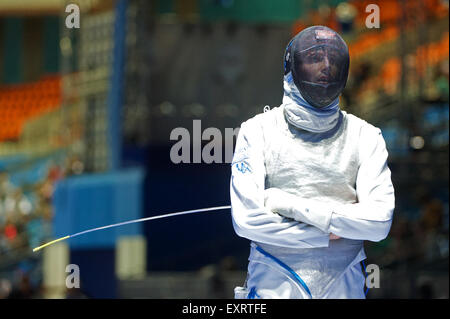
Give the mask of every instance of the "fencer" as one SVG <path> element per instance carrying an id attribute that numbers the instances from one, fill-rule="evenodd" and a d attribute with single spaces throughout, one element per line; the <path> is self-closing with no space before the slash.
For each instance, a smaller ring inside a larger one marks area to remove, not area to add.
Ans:
<path id="1" fill-rule="evenodd" d="M 363 241 L 381 241 L 388 235 L 391 226 L 395 203 L 394 190 L 387 162 L 388 154 L 380 129 L 353 115 L 339 109 L 339 97 L 347 82 L 350 59 L 347 45 L 339 34 L 325 26 L 312 26 L 298 33 L 289 43 L 284 53 L 284 93 L 281 105 L 247 120 L 241 125 L 231 166 L 230 194 L 233 226 L 236 234 L 250 240 L 250 251 L 247 277 L 243 287 L 235 287 L 235 298 L 365 298 L 364 289 L 365 278 L 360 263 L 366 258 Z"/>

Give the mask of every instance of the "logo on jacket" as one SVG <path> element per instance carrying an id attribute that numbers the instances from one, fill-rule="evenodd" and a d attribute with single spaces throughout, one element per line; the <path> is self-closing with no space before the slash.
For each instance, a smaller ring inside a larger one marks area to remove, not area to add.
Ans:
<path id="1" fill-rule="evenodd" d="M 251 172 L 249 165 L 245 162 L 238 162 L 240 163 L 236 163 L 235 165 L 238 171 L 240 171 L 242 173 Z"/>

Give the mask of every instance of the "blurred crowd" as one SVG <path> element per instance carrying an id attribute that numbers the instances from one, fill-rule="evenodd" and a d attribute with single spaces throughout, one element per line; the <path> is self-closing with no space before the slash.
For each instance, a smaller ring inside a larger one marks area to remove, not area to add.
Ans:
<path id="1" fill-rule="evenodd" d="M 70 157 L 61 163 L 57 163 L 53 160 L 49 160 L 43 179 L 31 184 L 14 185 L 11 181 L 10 173 L 6 170 L 0 172 L 0 298 L 30 298 L 42 296 L 40 286 L 41 276 L 40 269 L 41 260 L 32 254 L 32 249 L 51 239 L 52 235 L 52 220 L 54 212 L 52 208 L 52 196 L 56 183 L 63 178 L 72 175 L 77 175 L 83 173 L 83 163 L 76 157 Z M 68 294 L 75 294 L 71 290 Z"/>
<path id="2" fill-rule="evenodd" d="M 50 225 L 52 216 L 51 203 L 51 197 L 53 189 L 54 176 L 52 176 L 55 171 L 50 172 L 45 180 L 33 186 L 30 192 L 25 193 L 21 187 L 15 187 L 10 183 L 8 173 L 4 172 L 0 172 L 0 257 L 14 251 L 23 250 L 38 245 L 50 235 Z"/>
<path id="3" fill-rule="evenodd" d="M 418 208 L 418 216 L 415 218 L 416 213 L 410 212 L 409 217 L 407 212 L 396 212 L 396 213 L 389 236 L 383 241 L 379 243 L 367 243 L 367 248 L 370 258 L 387 267 L 395 267 L 398 265 L 407 265 L 411 267 L 420 267 L 449 257 L 449 236 L 448 203 L 445 203 L 440 199 L 427 193 L 422 195 L 416 195 L 418 200 L 418 206 L 412 209 Z"/>

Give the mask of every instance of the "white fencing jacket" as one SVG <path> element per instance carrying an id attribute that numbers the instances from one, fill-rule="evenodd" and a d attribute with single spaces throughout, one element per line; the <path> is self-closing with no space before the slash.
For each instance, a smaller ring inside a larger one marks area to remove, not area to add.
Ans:
<path id="1" fill-rule="evenodd" d="M 337 298 L 356 296 L 351 285 L 361 286 L 360 274 L 354 275 L 355 284 L 343 277 L 355 272 L 355 265 L 365 258 L 363 240 L 379 241 L 385 238 L 390 230 L 395 202 L 390 170 L 387 165 L 388 152 L 380 130 L 361 119 L 340 110 L 339 123 L 331 130 L 324 133 L 313 133 L 298 129 L 287 122 L 282 105 L 269 111 L 255 116 L 241 125 L 232 164 L 232 173 L 230 187 L 233 226 L 237 234 L 252 241 L 246 291 L 253 289 L 251 294 L 262 297 L 294 298 L 308 296 L 314 298 L 334 298 L 329 289 L 344 290 Z M 264 207 L 264 190 L 273 187 L 278 188 L 290 194 L 289 203 L 297 216 L 296 220 L 282 216 Z M 289 267 L 307 284 L 307 293 L 289 292 L 292 288 L 287 288 L 286 282 L 293 282 L 291 278 L 274 276 L 274 271 L 261 271 L 263 266 L 280 271 L 280 262 Z M 336 280 L 346 280 L 345 288 L 337 287 Z M 258 248 L 280 261 L 276 262 L 255 249 Z M 337 240 L 329 240 L 330 232 L 342 238 Z"/>

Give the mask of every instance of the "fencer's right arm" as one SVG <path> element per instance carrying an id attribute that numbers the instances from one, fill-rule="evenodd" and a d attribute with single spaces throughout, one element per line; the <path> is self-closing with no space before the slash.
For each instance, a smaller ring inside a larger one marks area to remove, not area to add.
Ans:
<path id="1" fill-rule="evenodd" d="M 240 236 L 257 242 L 286 247 L 299 248 L 328 247 L 329 242 L 329 234 L 311 225 L 293 220 L 272 212 L 264 206 L 265 173 L 264 154 L 264 136 L 260 125 L 254 118 L 241 124 L 232 163 L 232 171 L 230 185 L 230 192 L 232 211 L 232 220 L 235 231 Z"/>

